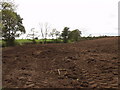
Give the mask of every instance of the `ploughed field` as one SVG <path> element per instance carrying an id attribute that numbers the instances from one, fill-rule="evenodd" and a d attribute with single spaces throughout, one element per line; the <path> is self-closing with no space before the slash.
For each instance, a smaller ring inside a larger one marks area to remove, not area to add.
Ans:
<path id="1" fill-rule="evenodd" d="M 112 37 L 108 38 L 104 38 L 93 40 L 82 41 L 77 43 L 59 44 L 43 44 L 45 45 L 39 44 L 34 44 L 19 46 L 13 47 L 3 48 L 2 70 L 3 70 L 2 78 L 3 88 L 118 88 L 118 63 L 120 63 L 118 60 L 118 37 Z"/>

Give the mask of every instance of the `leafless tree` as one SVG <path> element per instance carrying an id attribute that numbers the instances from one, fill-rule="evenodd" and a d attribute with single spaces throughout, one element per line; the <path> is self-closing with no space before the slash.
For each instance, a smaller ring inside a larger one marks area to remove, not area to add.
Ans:
<path id="1" fill-rule="evenodd" d="M 41 23 L 39 24 L 42 36 L 43 42 L 43 44 L 46 43 L 47 38 L 49 29 L 50 27 L 48 24 L 48 23 L 43 24 Z"/>
<path id="2" fill-rule="evenodd" d="M 39 23 L 40 29 L 42 36 L 42 42 L 44 45 L 44 39 L 43 28 L 43 24 L 41 23 Z"/>
<path id="3" fill-rule="evenodd" d="M 28 33 L 26 37 L 32 38 L 33 43 L 36 43 L 35 40 L 36 37 L 38 37 L 36 33 L 37 33 L 39 32 L 35 31 L 35 28 L 31 28 L 31 31 L 30 32 L 32 33 Z"/>
<path id="4" fill-rule="evenodd" d="M 48 33 L 48 29 L 49 29 L 48 23 L 45 23 L 45 36 L 44 40 L 45 38 L 45 44 L 46 42 L 47 37 Z"/>
<path id="5" fill-rule="evenodd" d="M 50 36 L 51 36 L 53 40 L 54 38 L 54 37 L 56 29 L 55 28 L 51 30 L 53 31 L 50 32 Z"/>
<path id="6" fill-rule="evenodd" d="M 53 28 L 51 33 L 50 31 L 50 36 L 52 36 L 52 41 L 55 36 L 56 38 L 56 43 L 59 35 L 60 37 L 60 32 L 58 31 L 54 28 L 54 30 Z"/>

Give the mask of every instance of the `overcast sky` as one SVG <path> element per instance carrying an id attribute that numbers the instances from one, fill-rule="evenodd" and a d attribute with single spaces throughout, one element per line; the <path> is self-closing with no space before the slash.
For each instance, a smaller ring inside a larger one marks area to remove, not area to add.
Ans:
<path id="1" fill-rule="evenodd" d="M 18 5 L 17 10 L 18 14 L 24 19 L 23 22 L 24 25 L 27 32 L 28 33 L 29 33 L 31 28 L 35 28 L 35 30 L 39 30 L 40 32 L 39 23 L 45 23 L 45 22 L 49 23 L 50 27 L 50 29 L 55 28 L 60 31 L 62 31 L 65 26 L 69 27 L 71 29 L 69 30 L 77 29 L 81 30 L 83 36 L 87 36 L 90 34 L 92 34 L 92 36 L 105 35 L 118 35 L 118 1 L 120 0 L 14 0 L 16 5 Z"/>

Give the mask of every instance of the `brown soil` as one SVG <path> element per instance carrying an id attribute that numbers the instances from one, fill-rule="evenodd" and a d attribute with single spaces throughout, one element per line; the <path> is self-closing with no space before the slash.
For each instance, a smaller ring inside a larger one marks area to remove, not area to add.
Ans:
<path id="1" fill-rule="evenodd" d="M 118 88 L 118 62 L 118 50 L 118 37 L 113 37 L 109 38 L 105 38 L 93 40 L 82 41 L 78 43 L 66 44 L 47 44 L 43 45 L 39 44 L 33 45 L 34 44 L 5 48 L 3 48 L 3 61 L 2 59 L 3 67 L 3 80 L 2 80 L 4 89 L 5 88 Z"/>

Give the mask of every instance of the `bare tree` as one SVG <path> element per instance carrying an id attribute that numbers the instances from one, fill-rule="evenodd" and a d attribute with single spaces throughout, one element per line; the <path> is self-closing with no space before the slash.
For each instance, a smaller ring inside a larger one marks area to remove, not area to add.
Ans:
<path id="1" fill-rule="evenodd" d="M 56 38 L 56 43 L 59 35 L 60 37 L 60 32 L 56 30 L 55 34 Z"/>
<path id="2" fill-rule="evenodd" d="M 52 36 L 52 41 L 54 38 L 54 34 L 55 36 L 56 29 L 55 28 L 53 29 L 52 30 L 50 33 L 51 38 Z"/>
<path id="3" fill-rule="evenodd" d="M 38 25 L 40 26 L 40 30 L 42 35 L 42 40 L 43 38 L 42 42 L 44 45 L 44 39 L 43 28 L 43 24 L 41 23 Z"/>
<path id="4" fill-rule="evenodd" d="M 49 29 L 50 28 L 48 24 L 49 23 L 41 24 L 43 23 L 39 24 L 42 36 L 43 42 L 43 44 L 46 43 L 47 38 Z"/>
<path id="5" fill-rule="evenodd" d="M 55 32 L 56 38 L 57 40 L 57 38 L 60 34 L 60 32 L 58 31 Z"/>
<path id="6" fill-rule="evenodd" d="M 48 36 L 48 30 L 49 28 L 48 23 L 45 23 L 45 36 L 44 40 L 46 44 L 47 34 Z"/>
<path id="7" fill-rule="evenodd" d="M 31 28 L 31 32 L 33 33 L 29 33 L 26 37 L 32 38 L 33 43 L 36 43 L 35 39 L 37 36 L 36 32 L 37 33 L 39 33 L 35 31 L 35 28 Z"/>
<path id="8" fill-rule="evenodd" d="M 54 28 L 54 30 L 53 28 L 51 33 L 50 31 L 50 36 L 52 36 L 52 41 L 55 36 L 56 40 L 56 43 L 59 35 L 60 37 L 60 32 L 58 31 Z"/>

